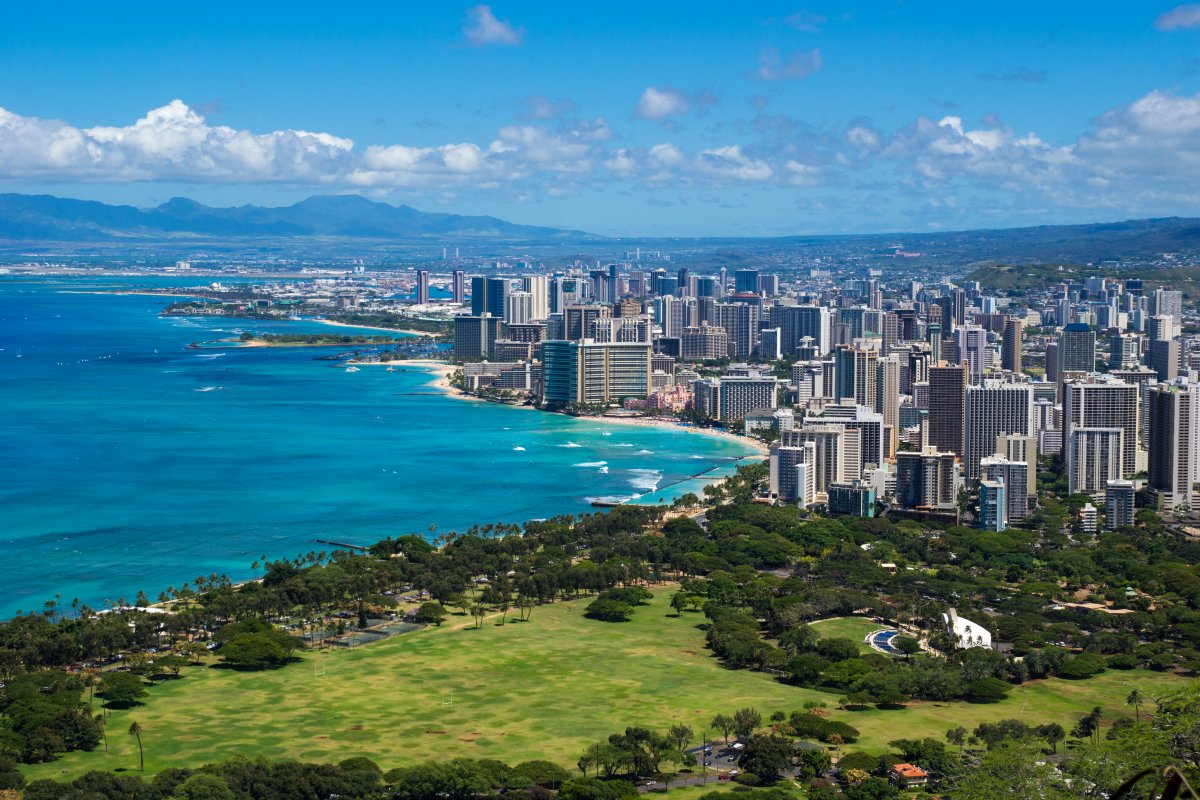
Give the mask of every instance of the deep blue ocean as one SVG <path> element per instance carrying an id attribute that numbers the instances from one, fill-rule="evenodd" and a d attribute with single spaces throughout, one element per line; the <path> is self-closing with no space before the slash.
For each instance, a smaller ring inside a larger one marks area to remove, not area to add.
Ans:
<path id="1" fill-rule="evenodd" d="M 255 560 L 331 549 L 315 539 L 367 544 L 389 535 L 465 529 L 474 523 L 509 522 L 591 510 L 591 499 L 649 494 L 643 501 L 670 500 L 703 482 L 675 482 L 712 468 L 732 471 L 732 459 L 751 452 L 738 443 L 681 431 L 614 425 L 452 398 L 428 385 L 435 376 L 420 368 L 365 366 L 350 374 L 343 363 L 317 360 L 327 348 L 243 348 L 217 341 L 243 332 L 355 332 L 309 322 L 160 317 L 166 298 L 85 292 L 118 288 L 201 285 L 211 279 L 23 278 L 0 276 L 0 616 L 40 609 L 55 594 L 68 606 L 74 598 L 98 608 L 107 600 L 132 599 L 140 588 L 150 596 L 213 572 L 244 580 Z"/>

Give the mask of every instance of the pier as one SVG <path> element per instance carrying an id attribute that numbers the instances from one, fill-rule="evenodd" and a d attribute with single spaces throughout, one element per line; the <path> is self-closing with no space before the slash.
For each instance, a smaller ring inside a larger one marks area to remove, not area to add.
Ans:
<path id="1" fill-rule="evenodd" d="M 345 549 L 361 551 L 365 552 L 369 550 L 368 547 L 349 543 L 323 539 L 318 538 L 314 540 L 315 543 L 332 546 Z"/>

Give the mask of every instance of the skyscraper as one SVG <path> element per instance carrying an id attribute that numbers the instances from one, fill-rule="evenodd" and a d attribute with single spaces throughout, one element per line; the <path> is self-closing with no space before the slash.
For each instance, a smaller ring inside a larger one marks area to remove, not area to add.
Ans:
<path id="1" fill-rule="evenodd" d="M 1196 481 L 1200 476 L 1200 389 L 1182 380 L 1175 383 L 1154 385 L 1148 388 L 1149 426 L 1148 448 L 1150 453 L 1147 485 L 1158 499 L 1160 508 L 1188 507 L 1194 502 Z"/>
<path id="2" fill-rule="evenodd" d="M 1096 333 L 1085 323 L 1070 323 L 1063 328 L 1058 337 L 1058 351 L 1060 374 L 1067 372 L 1094 372 L 1096 368 Z"/>
<path id="3" fill-rule="evenodd" d="M 509 291 L 509 283 L 507 279 L 491 278 L 476 276 L 471 278 L 472 294 L 472 316 L 481 316 L 486 313 L 501 320 L 505 314 L 505 299 Z"/>
<path id="4" fill-rule="evenodd" d="M 940 363 L 929 368 L 929 444 L 939 451 L 952 453 L 961 459 L 965 453 L 964 427 L 965 413 L 965 391 L 968 380 L 967 367 L 961 364 L 951 365 Z"/>
<path id="5" fill-rule="evenodd" d="M 975 325 L 964 325 L 955 329 L 955 338 L 958 350 L 958 361 L 968 366 L 971 381 L 976 382 L 980 379 L 985 371 L 985 352 L 987 345 L 987 332 L 982 327 Z"/>
<path id="6" fill-rule="evenodd" d="M 651 360 L 651 347 L 649 343 L 629 342 L 561 341 L 542 342 L 543 376 L 543 400 L 548 408 L 557 409 L 569 404 L 611 404 L 626 398 L 646 397 L 650 392 Z"/>
<path id="7" fill-rule="evenodd" d="M 1119 478 L 1130 477 L 1137 471 L 1137 459 L 1140 387 L 1106 377 L 1099 379 L 1071 382 L 1064 386 L 1063 411 L 1064 447 L 1070 448 L 1072 433 L 1076 428 L 1105 429 L 1118 429 L 1122 431 L 1122 454 L 1117 466 L 1119 474 L 1111 476 Z M 1099 491 L 1104 487 L 1102 483 L 1090 491 Z"/>
<path id="8" fill-rule="evenodd" d="M 834 352 L 836 367 L 836 386 L 834 396 L 839 402 L 849 400 L 857 404 L 874 408 L 876 401 L 876 364 L 879 354 L 875 349 L 842 347 Z"/>
<path id="9" fill-rule="evenodd" d="M 418 270 L 416 277 L 415 296 L 417 305 L 427 305 L 430 301 L 430 274 L 428 270 Z"/>
<path id="10" fill-rule="evenodd" d="M 1105 493 L 1106 511 L 1106 529 L 1113 530 L 1134 525 L 1135 520 L 1135 483 L 1130 480 L 1110 480 L 1107 484 Z"/>
<path id="11" fill-rule="evenodd" d="M 452 285 L 452 299 L 454 303 L 460 305 L 464 303 L 466 294 L 465 292 L 466 286 L 465 272 L 460 269 L 453 270 Z"/>
<path id="12" fill-rule="evenodd" d="M 902 508 L 914 509 L 927 508 L 953 508 L 956 501 L 959 472 L 954 454 L 929 447 L 919 452 L 901 452 L 896 454 L 896 502 Z"/>
<path id="13" fill-rule="evenodd" d="M 734 289 L 735 293 L 741 293 L 758 294 L 758 278 L 759 274 L 758 270 L 750 269 L 735 270 L 734 276 L 735 278 L 735 285 Z"/>
<path id="14" fill-rule="evenodd" d="M 1100 428 L 1074 427 L 1064 441 L 1070 494 L 1084 493 L 1099 497 L 1103 493 L 1109 481 L 1121 478 L 1121 471 L 1124 431 L 1119 428 Z"/>
<path id="15" fill-rule="evenodd" d="M 550 313 L 549 278 L 545 275 L 533 275 L 522 277 L 522 289 L 530 294 L 532 298 L 531 320 L 544 320 L 548 318 Z"/>
<path id="16" fill-rule="evenodd" d="M 1001 363 L 1002 369 L 1015 373 L 1022 373 L 1022 341 L 1024 322 L 1016 318 L 1009 318 L 1005 324 L 1002 343 Z"/>
<path id="17" fill-rule="evenodd" d="M 831 317 L 828 308 L 816 306 L 777 306 L 771 309 L 771 324 L 781 330 L 780 340 L 782 353 L 786 356 L 795 355 L 803 338 L 811 338 L 820 355 L 828 353 L 831 346 Z"/>
<path id="18" fill-rule="evenodd" d="M 994 453 L 998 436 L 1005 434 L 1018 434 L 1026 436 L 1034 435 L 1033 394 L 1031 387 L 1026 384 L 1007 384 L 996 381 L 986 381 L 982 386 L 967 386 L 965 394 L 965 430 L 964 475 L 970 482 L 979 479 L 981 459 Z"/>

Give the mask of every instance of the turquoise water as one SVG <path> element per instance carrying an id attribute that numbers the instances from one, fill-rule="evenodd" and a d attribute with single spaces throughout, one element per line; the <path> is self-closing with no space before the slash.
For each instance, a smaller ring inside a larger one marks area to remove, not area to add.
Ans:
<path id="1" fill-rule="evenodd" d="M 342 363 L 316 360 L 327 348 L 241 348 L 215 341 L 244 331 L 335 331 L 313 322 L 262 322 L 214 318 L 161 318 L 162 297 L 72 293 L 133 283 L 106 279 L 23 279 L 0 277 L 0 615 L 39 609 L 54 594 L 92 604 L 158 592 L 213 572 L 249 578 L 253 560 L 330 549 L 315 538 L 366 544 L 389 535 L 454 530 L 495 521 L 509 522 L 589 510 L 592 498 L 643 495 L 668 499 L 699 488 L 694 481 L 671 485 L 710 468 L 731 472 L 731 459 L 750 452 L 741 444 L 684 432 L 599 423 L 450 397 L 428 386 L 434 375 L 418 368 L 365 366 L 349 374 Z M 159 285 L 183 285 L 177 277 Z"/>

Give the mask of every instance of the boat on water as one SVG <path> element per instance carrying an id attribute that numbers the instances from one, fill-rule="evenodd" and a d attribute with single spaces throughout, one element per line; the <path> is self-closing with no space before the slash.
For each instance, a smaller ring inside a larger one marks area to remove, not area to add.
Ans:
<path id="1" fill-rule="evenodd" d="M 358 372 L 359 368 L 356 366 L 351 365 L 346 368 L 346 372 Z"/>
<path id="2" fill-rule="evenodd" d="M 389 365 L 386 369 L 387 372 L 395 372 L 394 367 L 390 366 Z"/>

